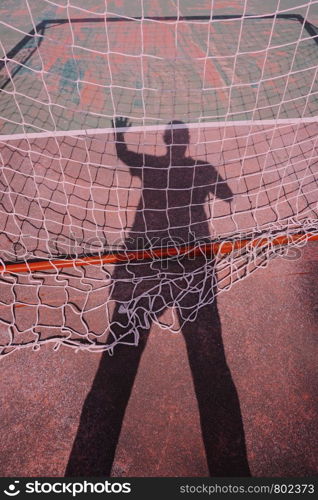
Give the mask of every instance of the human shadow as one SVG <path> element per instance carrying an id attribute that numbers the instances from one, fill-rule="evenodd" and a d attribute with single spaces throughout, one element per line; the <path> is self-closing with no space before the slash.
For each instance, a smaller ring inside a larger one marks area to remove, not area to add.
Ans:
<path id="1" fill-rule="evenodd" d="M 250 476 L 246 452 L 245 439 L 238 395 L 226 359 L 222 340 L 221 327 L 215 296 L 216 281 L 213 273 L 207 274 L 204 264 L 204 256 L 195 259 L 186 257 L 169 261 L 161 262 L 118 265 L 113 274 L 113 290 L 111 298 L 116 303 L 111 323 L 114 329 L 110 336 L 126 335 L 131 329 L 139 337 L 138 347 L 128 347 L 120 344 L 116 347 L 114 356 L 103 355 L 91 389 L 84 404 L 78 430 L 66 470 L 65 476 L 110 476 L 112 466 L 126 408 L 134 383 L 141 357 L 146 345 L 153 319 L 153 310 L 158 315 L 164 312 L 167 307 L 175 307 L 185 341 L 199 409 L 202 433 L 210 476 Z M 229 187 L 211 164 L 188 157 L 186 153 L 190 138 L 188 128 L 181 122 L 171 122 L 163 134 L 168 153 L 162 156 L 140 154 L 130 150 L 125 141 L 124 132 L 117 129 L 129 126 L 126 119 L 117 119 L 115 133 L 117 154 L 120 160 L 130 167 L 131 174 L 142 179 L 142 194 L 126 246 L 131 249 L 141 237 L 145 247 L 153 246 L 153 242 L 172 241 L 202 240 L 210 235 L 204 207 L 205 199 L 211 194 L 229 203 L 233 196 Z M 129 316 L 122 306 L 130 307 L 134 302 L 134 314 Z M 204 304 L 198 311 L 198 304 Z"/>

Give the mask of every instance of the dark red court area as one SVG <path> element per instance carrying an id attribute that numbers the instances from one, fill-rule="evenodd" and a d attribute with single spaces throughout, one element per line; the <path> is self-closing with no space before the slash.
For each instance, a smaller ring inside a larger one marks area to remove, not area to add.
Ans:
<path id="1" fill-rule="evenodd" d="M 219 442 L 210 444 L 210 451 L 204 448 L 197 398 L 183 336 L 154 328 L 140 362 L 125 414 L 119 411 L 128 395 L 131 375 L 127 359 L 134 359 L 134 347 L 123 346 L 111 357 L 88 353 L 76 353 L 65 347 L 55 353 L 49 345 L 35 353 L 25 350 L 14 353 L 1 361 L 1 392 L 2 434 L 1 471 L 3 475 L 63 476 L 70 461 L 82 470 L 83 463 L 93 475 L 91 468 L 109 470 L 113 476 L 209 476 L 207 459 L 231 461 L 231 449 L 222 445 L 235 410 L 224 401 L 223 420 L 218 422 Z M 318 258 L 316 243 L 310 243 L 302 252 L 301 258 L 295 261 L 277 260 L 220 296 L 217 303 L 220 320 L 219 333 L 223 340 L 227 363 L 237 390 L 250 473 L 255 476 L 315 476 L 317 469 L 317 299 L 316 285 Z M 207 392 L 216 382 L 208 376 L 216 369 L 203 358 L 210 351 L 206 340 L 216 333 L 216 325 L 202 316 L 191 334 L 201 349 L 202 376 Z M 79 429 L 85 446 L 72 455 L 71 450 Z M 91 390 L 94 395 L 89 403 L 90 417 L 83 422 L 83 406 Z M 214 423 L 221 411 L 212 404 L 210 417 Z M 113 463 L 112 459 L 119 427 L 122 425 Z M 108 449 L 101 445 L 106 440 L 109 444 Z"/>
<path id="2" fill-rule="evenodd" d="M 310 477 L 318 473 L 318 288 L 318 241 L 309 241 L 309 235 L 318 234 L 318 124 L 318 2 L 313 0 L 204 0 L 104 0 L 2 0 L 0 11 L 0 350 L 0 394 L 0 477 L 66 477 Z M 201 255 L 195 260 L 108 263 L 64 268 L 53 266 L 58 259 L 93 258 L 111 251 L 132 252 L 139 236 L 152 249 L 150 237 L 164 236 L 180 241 L 228 242 L 265 237 L 269 245 L 256 246 L 227 255 Z M 52 269 L 5 273 L 6 264 L 53 262 Z M 270 245 L 273 238 L 292 235 L 295 241 L 287 247 Z"/>

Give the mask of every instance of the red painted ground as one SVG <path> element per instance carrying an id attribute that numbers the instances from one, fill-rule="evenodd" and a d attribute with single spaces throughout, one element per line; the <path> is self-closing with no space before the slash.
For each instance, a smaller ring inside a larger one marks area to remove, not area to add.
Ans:
<path id="1" fill-rule="evenodd" d="M 227 360 L 238 392 L 245 431 L 248 459 L 252 475 L 260 476 L 305 476 L 317 473 L 318 458 L 317 409 L 317 292 L 316 288 L 318 253 L 316 244 L 310 244 L 304 249 L 301 259 L 296 261 L 276 260 L 265 270 L 259 271 L 220 297 L 218 303 Z M 68 462 L 85 398 L 91 387 L 101 356 L 90 354 L 75 354 L 66 348 L 55 354 L 50 348 L 43 348 L 39 352 L 21 351 L 3 359 L 0 366 L 2 422 L 1 445 L 1 475 L 63 475 Z M 207 476 L 208 472 L 199 423 L 198 410 L 188 362 L 182 337 L 154 329 L 141 361 L 123 424 L 112 472 L 116 476 Z M 102 384 L 95 408 L 101 404 L 105 393 L 116 400 L 116 388 Z M 102 461 L 106 451 L 97 444 L 95 452 Z M 120 353 L 108 362 L 120 365 Z M 126 372 L 118 369 L 117 380 L 123 380 Z M 208 336 L 212 324 L 201 324 Z"/>
<path id="2" fill-rule="evenodd" d="M 67 473 L 111 474 L 115 476 L 200 476 L 243 473 L 257 476 L 304 476 L 317 474 L 318 465 L 317 396 L 317 330 L 318 300 L 316 286 L 318 267 L 318 245 L 313 243 L 306 246 L 298 260 L 277 260 L 219 296 L 217 303 L 220 323 L 216 311 L 209 307 L 186 336 L 191 360 L 190 366 L 183 337 L 154 327 L 139 364 L 138 351 L 131 347 L 122 347 L 111 359 L 95 354 L 76 353 L 63 347 L 57 354 L 48 346 L 35 353 L 25 349 L 0 360 L 0 399 L 2 430 L 0 440 L 0 476 L 62 476 Z M 290 143 L 296 131 L 280 129 L 272 140 L 268 129 L 248 140 L 250 131 L 229 129 L 205 133 L 204 144 L 190 151 L 200 159 L 209 158 L 237 193 L 235 227 L 243 229 L 256 222 L 251 215 L 257 206 L 256 223 L 264 223 L 277 214 L 271 210 L 283 174 L 289 187 L 284 199 L 275 209 L 282 217 L 299 210 L 313 209 L 316 203 L 312 184 L 316 167 L 311 160 L 317 125 L 313 124 L 300 129 L 296 148 Z M 83 148 L 74 147 L 75 139 L 62 141 L 63 166 L 73 210 L 69 215 L 76 226 L 79 217 L 86 220 L 79 233 L 91 231 L 90 218 L 95 221 L 87 196 L 89 185 L 87 179 L 95 170 L 86 171 L 83 163 L 114 164 L 115 153 L 112 141 L 96 142 L 90 153 L 90 162 L 83 158 Z M 37 171 L 40 194 L 51 199 L 47 212 L 49 218 L 54 203 L 56 223 L 51 229 L 62 235 L 63 217 L 58 218 L 58 206 L 63 200 L 63 190 L 59 189 L 61 172 L 51 140 L 45 140 L 40 149 L 44 156 L 40 161 L 35 142 L 32 159 Z M 67 83 L 74 78 L 73 69 L 63 59 L 64 77 L 47 83 L 52 96 L 62 81 L 63 92 L 57 92 L 57 102 L 66 108 L 80 106 L 100 112 L 103 99 L 99 90 L 87 84 L 82 86 L 79 102 L 76 88 Z M 30 167 L 25 152 L 11 157 L 10 149 L 4 147 L 4 156 L 12 190 L 31 196 L 28 213 L 24 204 L 19 208 L 33 221 L 40 213 L 34 203 L 34 186 L 26 183 L 23 174 L 28 174 Z M 24 2 L 18 7 L 8 0 L 5 11 L 6 20 L 14 26 L 29 30 L 33 25 L 27 16 Z M 221 201 L 214 205 L 214 231 L 233 231 L 233 220 L 227 204 Z M 37 106 L 28 100 L 21 103 L 26 117 L 32 124 L 37 119 L 43 128 L 51 128 L 46 106 Z M 136 1 L 109 1 L 111 11 L 137 16 Z M 212 86 L 227 79 L 229 68 L 223 65 L 218 70 L 209 68 L 205 75 L 207 83 Z M 83 128 L 83 117 L 69 114 L 55 117 L 59 127 Z M 216 13 L 242 13 L 243 2 L 215 1 Z M 144 15 L 175 15 L 174 1 L 162 8 L 162 2 L 151 2 L 151 10 Z M 43 98 L 43 88 L 38 89 L 24 74 L 21 90 L 36 99 Z M 249 10 L 264 13 L 272 12 L 278 2 L 261 2 L 254 0 L 249 2 Z M 126 192 L 123 201 L 130 203 L 130 223 L 137 204 L 140 185 L 136 182 L 130 198 Z M 49 6 L 44 17 L 77 16 L 79 11 L 72 7 L 69 12 L 63 5 L 55 14 Z M 132 96 L 122 98 L 120 93 L 118 100 L 118 114 L 131 110 Z M 246 160 L 241 178 L 238 156 L 250 154 L 258 158 L 257 163 Z M 14 225 L 10 217 L 2 222 L 2 243 Z M 182 111 L 197 114 L 195 100 L 188 99 Z M 85 78 L 95 84 L 98 76 L 87 63 Z M 84 2 L 93 14 L 101 13 L 99 1 Z M 14 118 L 16 109 L 12 98 L 4 107 L 9 117 Z M 34 318 L 21 309 L 19 319 L 30 327 Z M 297 206 L 294 196 L 303 181 L 307 187 Z M 111 176 L 97 180 L 100 188 L 110 190 Z M 145 29 L 145 42 L 149 51 L 155 33 Z M 163 99 L 151 111 L 170 113 Z M 184 14 L 206 13 L 203 5 L 196 12 L 185 2 Z M 89 193 L 98 208 L 101 189 Z M 195 57 L 200 56 L 202 47 L 193 44 L 190 49 Z M 121 182 L 127 181 L 125 188 L 131 187 L 131 178 L 121 171 Z M 18 38 L 6 38 L 10 48 L 16 44 L 21 34 L 15 32 Z M 52 68 L 56 55 L 48 54 L 47 67 Z M 43 300 L 58 302 L 61 297 L 48 294 Z M 157 155 L 163 153 L 161 133 L 156 150 Z M 122 227 L 115 209 L 113 222 L 116 228 Z M 226 96 L 222 93 L 216 100 L 226 106 Z M 274 154 L 266 152 L 283 144 L 284 148 Z M 140 100 L 136 99 L 134 113 L 140 112 Z M 285 169 L 290 155 L 293 170 Z M 48 321 L 57 322 L 52 309 Z M 36 2 L 30 1 L 32 11 L 37 13 Z M 122 28 L 120 42 L 124 42 L 126 29 Z M 318 19 L 313 8 L 309 20 Z M 186 42 L 187 27 L 180 31 Z M 109 126 L 97 121 L 89 126 Z M 136 135 L 131 141 L 136 146 L 140 141 Z M 257 59 L 253 65 L 253 72 L 261 61 Z M 262 197 L 254 196 L 261 186 Z M 129 72 L 126 83 L 136 75 Z M 138 374 L 133 385 L 134 368 Z M 44 16 L 34 18 L 36 24 Z M 200 426 L 200 410 L 204 432 Z M 33 301 L 30 295 L 22 300 Z M 221 139 L 223 155 L 219 153 Z M 61 44 L 57 54 L 63 53 Z M 10 304 L 6 314 L 12 313 Z"/>

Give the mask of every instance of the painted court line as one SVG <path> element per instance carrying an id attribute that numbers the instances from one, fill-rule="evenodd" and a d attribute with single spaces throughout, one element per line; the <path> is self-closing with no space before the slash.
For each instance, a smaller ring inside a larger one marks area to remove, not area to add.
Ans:
<path id="1" fill-rule="evenodd" d="M 278 119 L 250 120 L 226 121 L 221 121 L 193 123 L 175 124 L 171 125 L 171 129 L 180 129 L 187 128 L 191 129 L 200 128 L 219 128 L 239 126 L 267 126 L 294 125 L 318 122 L 318 116 L 313 117 Z M 61 137 L 69 136 L 69 137 L 98 135 L 114 133 L 114 127 L 109 127 L 107 128 L 84 129 L 74 130 L 65 130 L 30 133 L 25 133 L 0 135 L 0 141 L 10 141 L 26 139 L 35 139 Z M 163 125 L 148 125 L 142 126 L 120 127 L 116 129 L 119 132 L 124 132 L 128 131 L 133 132 L 148 132 L 166 130 L 167 128 L 167 124 Z"/>

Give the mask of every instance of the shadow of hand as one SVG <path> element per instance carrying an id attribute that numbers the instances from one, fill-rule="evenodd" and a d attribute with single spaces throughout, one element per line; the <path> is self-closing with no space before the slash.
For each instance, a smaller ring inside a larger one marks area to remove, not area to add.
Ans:
<path id="1" fill-rule="evenodd" d="M 121 128 L 129 128 L 131 125 L 131 123 L 128 118 L 120 117 L 116 117 L 116 118 L 112 120 L 112 125 L 114 129 Z"/>

